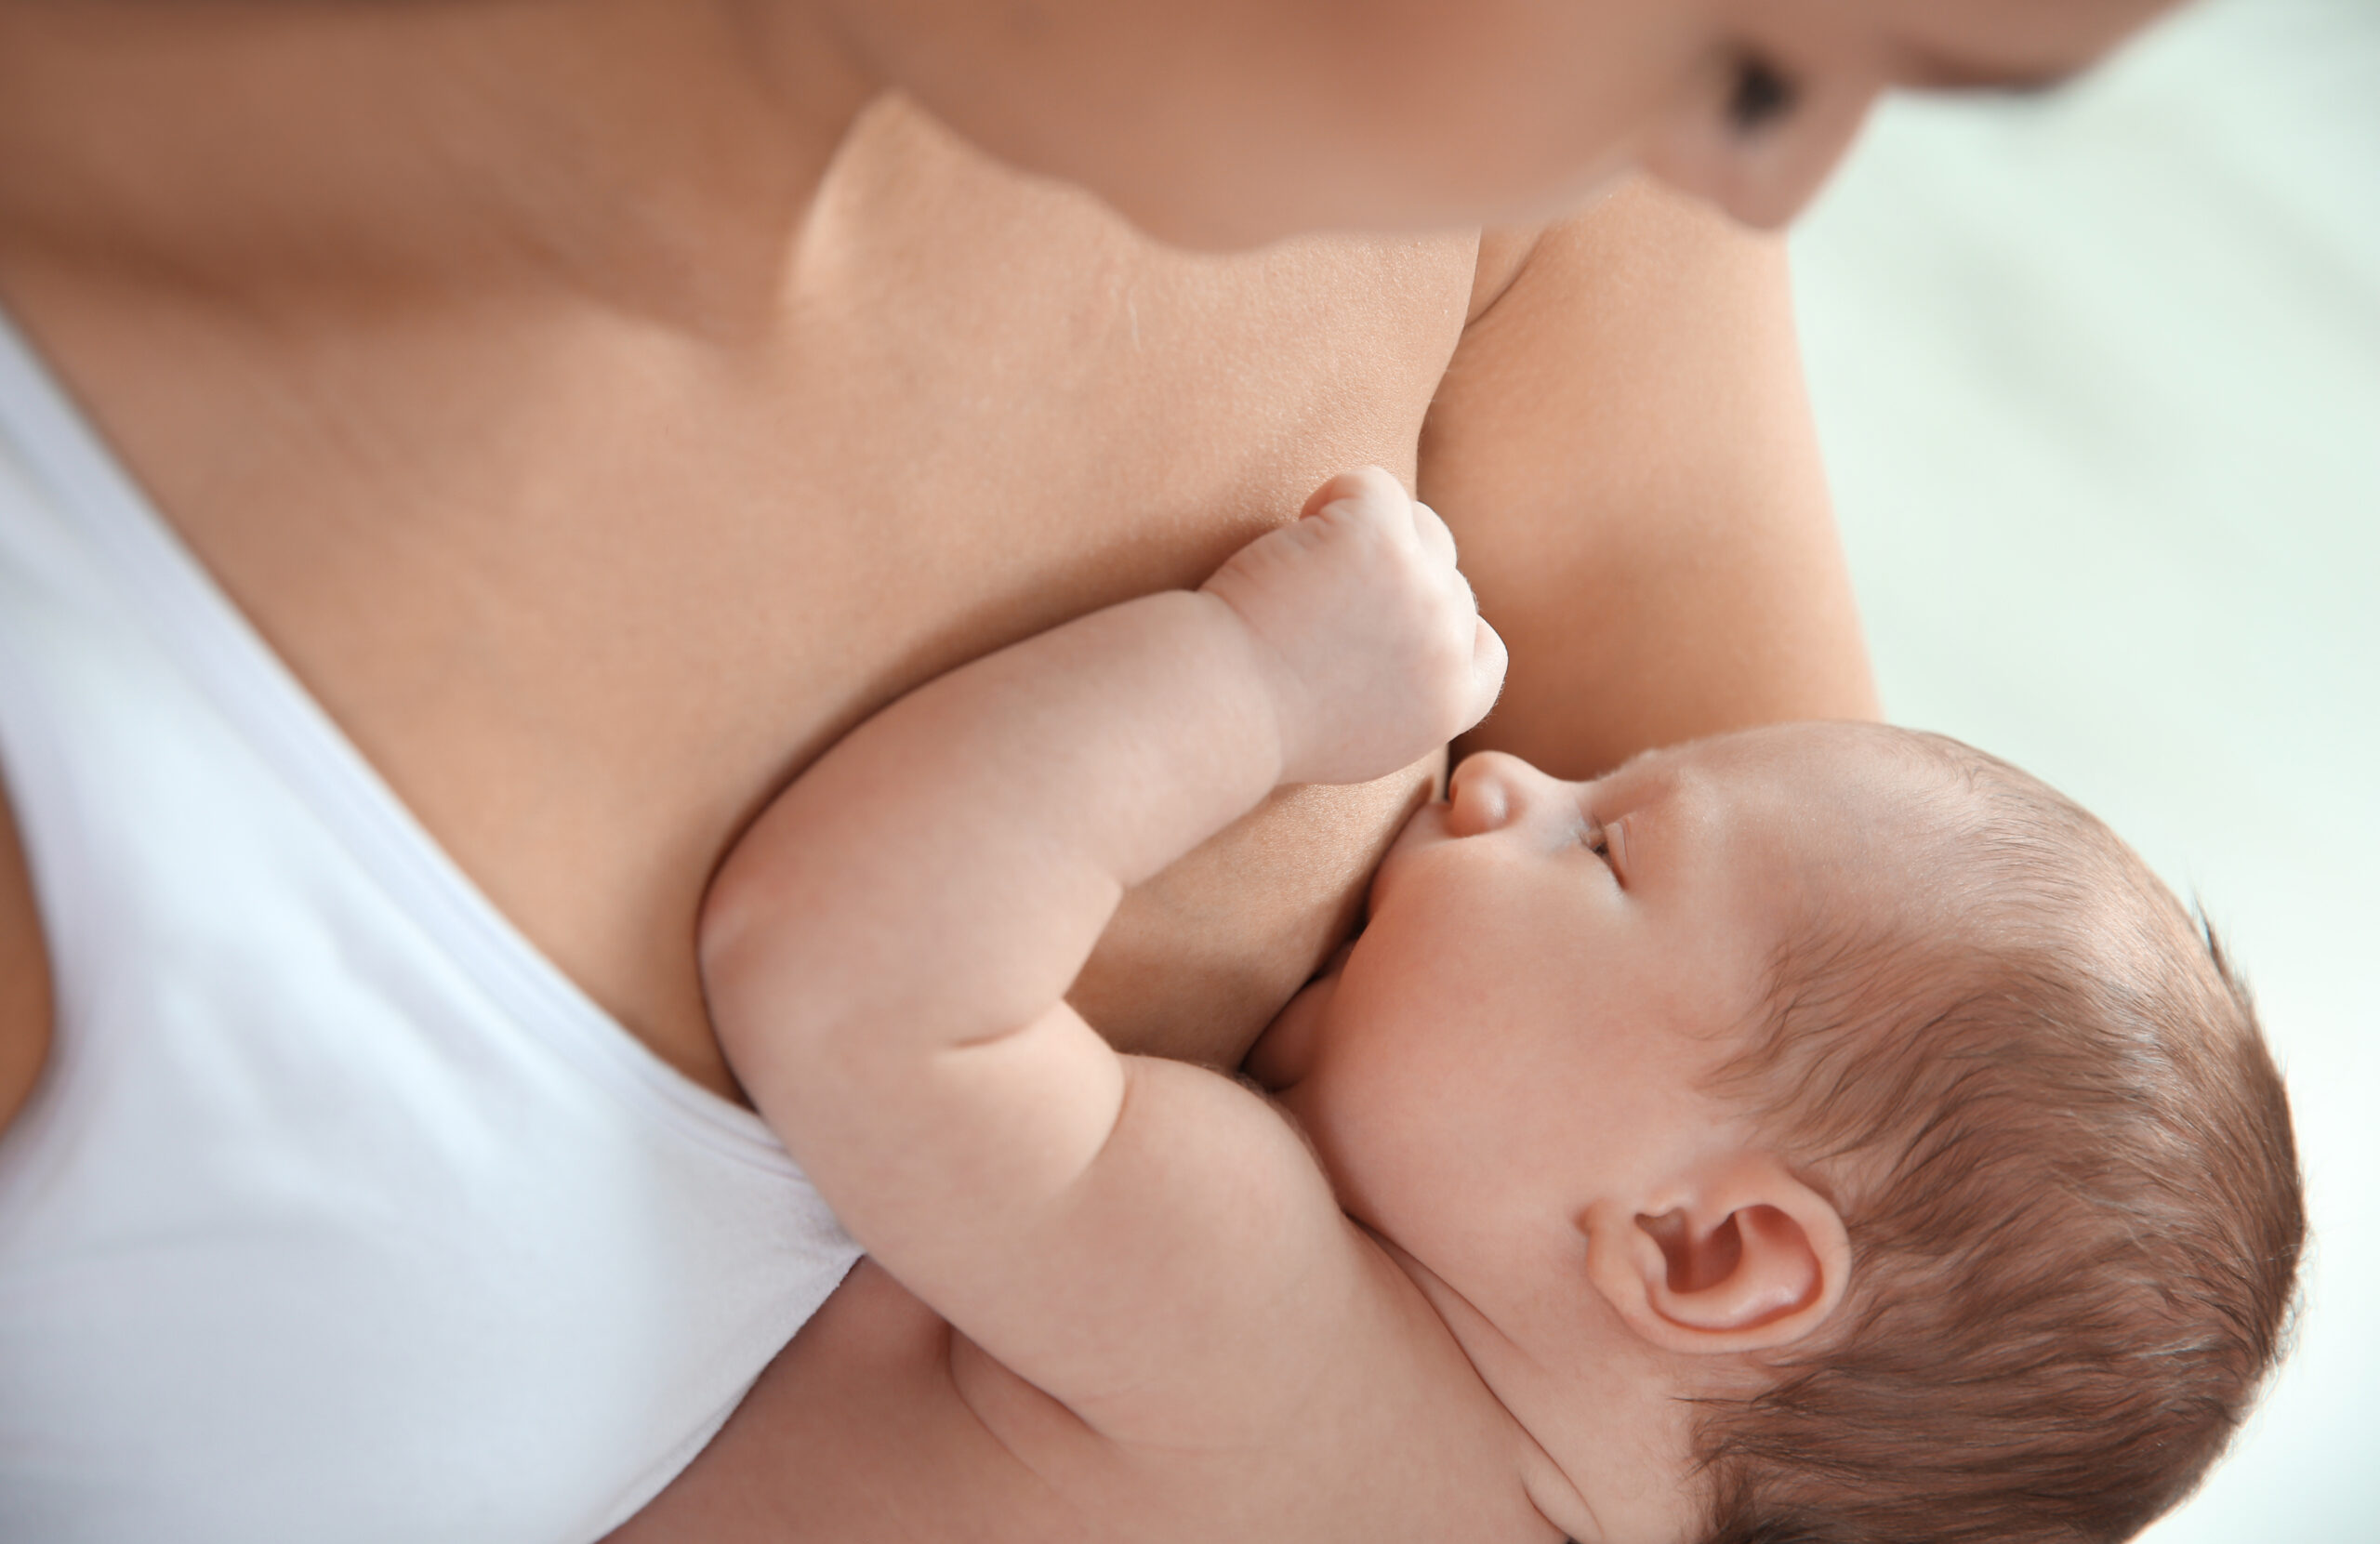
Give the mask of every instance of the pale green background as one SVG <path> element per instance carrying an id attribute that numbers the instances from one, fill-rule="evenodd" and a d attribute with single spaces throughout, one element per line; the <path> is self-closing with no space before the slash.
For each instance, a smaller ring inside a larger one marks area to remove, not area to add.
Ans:
<path id="1" fill-rule="evenodd" d="M 2380 0 L 2219 0 L 2166 26 L 2101 75 L 2045 100 L 1894 104 L 1794 239 L 1812 389 L 1888 711 L 1899 720 L 1956 733 L 2030 767 L 2101 812 L 2222 928 L 2252 982 L 2291 1083 L 2319 1234 L 2298 1352 L 2243 1441 L 2198 1498 L 2147 1536 L 2158 1544 L 2380 1544 Z"/>

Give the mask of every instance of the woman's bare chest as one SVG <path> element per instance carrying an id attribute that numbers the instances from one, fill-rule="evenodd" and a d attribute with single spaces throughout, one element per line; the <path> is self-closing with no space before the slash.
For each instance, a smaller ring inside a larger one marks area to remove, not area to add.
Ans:
<path id="1" fill-rule="evenodd" d="M 425 825 L 536 944 L 666 1058 L 720 1085 L 692 966 L 692 924 L 710 867 L 760 799 L 857 719 L 942 669 L 1104 602 L 1198 579 L 1337 468 L 1374 460 L 1410 474 L 1422 417 L 1463 323 L 1473 276 L 1470 242 L 1315 242 L 1249 257 L 1200 257 L 1154 249 L 1078 196 L 1022 182 L 893 112 L 863 123 L 764 303 L 692 326 L 563 295 L 408 297 L 368 317 L 252 320 L 174 303 L 150 312 L 18 271 L 7 293 L 172 522 Z M 1305 821 L 1332 844 L 1394 819 L 1386 806 Z M 1356 878 L 1344 863 L 1309 884 L 1343 894 Z"/>

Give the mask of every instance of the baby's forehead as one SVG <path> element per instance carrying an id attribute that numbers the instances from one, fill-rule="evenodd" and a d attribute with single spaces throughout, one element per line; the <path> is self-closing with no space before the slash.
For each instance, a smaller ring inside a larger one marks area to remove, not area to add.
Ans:
<path id="1" fill-rule="evenodd" d="M 1972 815 L 1979 794 L 1972 768 L 1936 737 L 1884 725 L 1819 722 L 1768 726 L 1642 754 L 1612 773 L 1613 781 L 1644 785 L 1667 783 L 1720 801 L 1782 803 L 1790 809 L 1879 817 L 1897 812 L 1905 820 L 1954 822 Z"/>
<path id="2" fill-rule="evenodd" d="M 1665 786 L 1714 837 L 1713 860 L 1742 872 L 1751 885 L 1799 900 L 1802 922 L 1812 908 L 1828 913 L 1886 910 L 1916 904 L 1954 877 L 1985 878 L 1974 858 L 1994 818 L 1968 767 L 1918 735 L 1879 725 L 1812 724 L 1783 726 L 1699 743 L 1623 770 L 1637 790 Z"/>
<path id="3" fill-rule="evenodd" d="M 1758 737 L 1734 772 L 1766 787 L 1767 799 L 1737 826 L 1752 846 L 1768 842 L 1801 881 L 1796 888 L 1816 902 L 1865 903 L 1873 917 L 1905 930 L 1937 925 L 2056 942 L 2061 951 L 2092 955 L 2109 970 L 2122 968 L 2141 948 L 2196 950 L 2196 928 L 2170 894 L 2109 830 L 2078 805 L 2021 770 L 1953 739 L 1889 726 L 1814 725 L 1806 734 Z M 1710 770 L 1724 780 L 1729 759 L 1721 757 Z"/>

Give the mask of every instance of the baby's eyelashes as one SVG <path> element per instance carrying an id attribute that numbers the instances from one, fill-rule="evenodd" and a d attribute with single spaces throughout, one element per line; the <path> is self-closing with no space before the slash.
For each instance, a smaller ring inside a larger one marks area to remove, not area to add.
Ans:
<path id="1" fill-rule="evenodd" d="M 1581 844 L 1601 858 L 1619 881 L 1625 887 L 1624 829 L 1620 822 L 1606 823 L 1588 816 L 1581 837 Z"/>

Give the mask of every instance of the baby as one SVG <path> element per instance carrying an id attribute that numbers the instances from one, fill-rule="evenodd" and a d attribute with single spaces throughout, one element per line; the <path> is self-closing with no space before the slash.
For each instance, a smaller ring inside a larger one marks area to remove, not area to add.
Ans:
<path id="1" fill-rule="evenodd" d="M 972 1411 L 1093 1540 L 1266 1541 L 2081 1540 L 2122 1538 L 2183 1496 L 2215 1457 L 2279 1350 L 2304 1227 L 2287 1106 L 2242 994 L 2182 909 L 2110 832 L 2036 781 L 1952 742 L 1867 725 L 1793 725 L 1684 746 L 1576 785 L 1492 753 L 1466 759 L 1381 864 L 1361 938 L 1283 1012 L 1250 1062 L 1263 1092 L 1212 1070 L 1117 1055 L 1062 999 L 1120 895 L 1290 782 L 1365 780 L 1407 763 L 1479 719 L 1501 681 L 1503 647 L 1475 614 L 1444 525 L 1382 471 L 1343 475 L 1194 592 L 1133 600 L 980 660 L 899 701 L 838 746 L 768 808 L 720 873 L 703 923 L 705 979 L 721 1034 L 745 1087 L 870 1256 L 955 1327 L 950 1379 Z"/>

